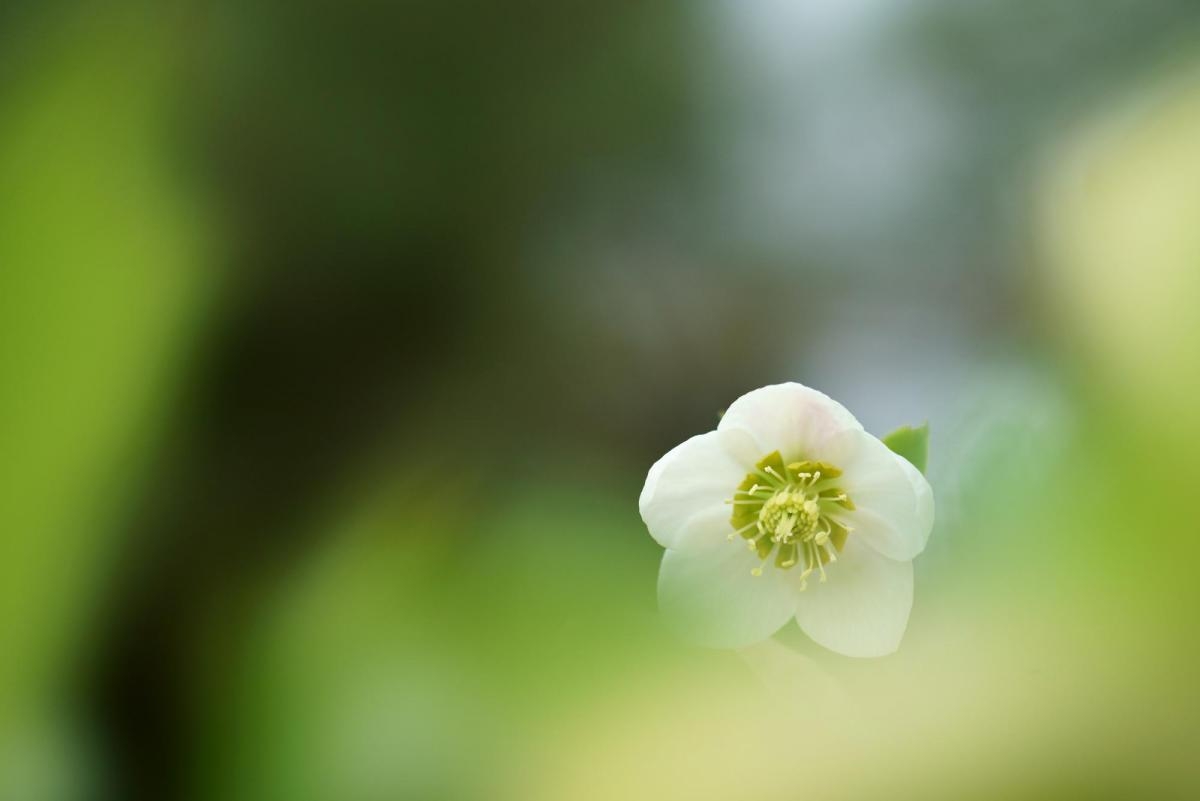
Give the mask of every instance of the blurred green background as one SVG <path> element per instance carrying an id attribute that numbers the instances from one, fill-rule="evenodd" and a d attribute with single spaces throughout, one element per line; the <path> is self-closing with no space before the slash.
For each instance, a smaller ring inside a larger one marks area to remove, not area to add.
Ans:
<path id="1" fill-rule="evenodd" d="M 0 6 L 0 800 L 167 799 L 274 801 L 673 799 L 1200 798 L 1196 497 L 1200 435 L 1200 5 L 1182 0 L 918 0 L 710 0 L 701 3 L 443 2 L 51 2 Z M 635 502 L 650 463 L 753 386 L 798 380 L 841 399 L 875 433 L 928 418 L 938 524 L 918 563 L 915 608 L 899 654 L 858 662 L 820 650 L 795 629 L 740 655 L 691 649 L 660 628 L 653 595 L 660 551 L 642 527 Z"/>

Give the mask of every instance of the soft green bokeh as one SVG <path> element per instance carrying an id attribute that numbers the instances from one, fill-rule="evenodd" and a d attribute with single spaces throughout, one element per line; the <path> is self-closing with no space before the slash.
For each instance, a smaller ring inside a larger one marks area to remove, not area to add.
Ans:
<path id="1" fill-rule="evenodd" d="M 69 710 L 60 709 L 73 663 L 87 651 L 90 630 L 102 620 L 107 577 L 124 548 L 113 525 L 136 489 L 147 447 L 164 421 L 173 381 L 206 293 L 195 209 L 178 192 L 164 160 L 163 112 L 167 101 L 167 63 L 150 25 L 102 11 L 32 48 L 0 105 L 0 426 L 0 778 L 0 796 L 16 798 L 59 797 L 57 788 L 79 780 L 62 751 L 75 752 Z"/>
<path id="2" fill-rule="evenodd" d="M 855 5 L 580 6 L 532 0 L 499 10 L 462 0 L 401 7 L 357 4 L 14 6 L 0 91 L 0 799 L 168 798 L 260 801 L 726 799 L 1188 799 L 1200 796 L 1200 694 L 1194 682 L 1200 543 L 1189 504 L 1197 483 L 1200 260 L 1200 74 L 1190 65 L 1192 5 L 1154 0 L 1135 13 L 1118 4 L 942 3 L 884 13 Z M 884 660 L 853 660 L 821 650 L 795 627 L 738 654 L 689 648 L 661 627 L 654 604 L 660 550 L 639 520 L 636 501 L 650 463 L 751 387 L 786 380 L 810 382 L 845 403 L 877 434 L 917 419 L 885 440 L 930 477 L 939 522 L 916 566 L 916 602 L 902 649 Z M 1163 64 L 1150 44 L 1170 40 L 1179 56 Z"/>

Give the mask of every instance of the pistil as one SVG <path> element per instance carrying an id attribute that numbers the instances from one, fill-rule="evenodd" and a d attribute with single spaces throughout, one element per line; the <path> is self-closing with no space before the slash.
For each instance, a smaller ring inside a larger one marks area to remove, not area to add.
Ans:
<path id="1" fill-rule="evenodd" d="M 825 565 L 836 561 L 851 528 L 830 516 L 837 510 L 853 510 L 854 506 L 847 493 L 832 483 L 843 474 L 837 467 L 823 462 L 805 461 L 785 463 L 778 451 L 763 458 L 737 489 L 729 502 L 733 507 L 731 540 L 739 536 L 745 538 L 748 549 L 757 553 L 762 562 L 750 572 L 760 577 L 773 554 L 776 568 L 787 570 L 802 562 L 801 589 L 806 587 L 808 576 L 817 571 L 823 583 L 827 578 Z"/>

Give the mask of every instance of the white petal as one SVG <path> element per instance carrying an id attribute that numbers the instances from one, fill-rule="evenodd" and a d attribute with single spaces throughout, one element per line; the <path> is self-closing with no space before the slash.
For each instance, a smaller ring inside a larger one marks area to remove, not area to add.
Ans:
<path id="1" fill-rule="evenodd" d="M 692 549 L 725 544 L 727 535 L 732 531 L 730 520 L 733 509 L 727 504 L 753 464 L 753 450 L 747 434 L 737 431 L 714 431 L 692 437 L 670 451 L 651 467 L 639 500 L 640 513 L 653 538 L 665 548 Z"/>
<path id="2" fill-rule="evenodd" d="M 819 458 L 840 468 L 844 472 L 836 484 L 846 491 L 856 508 L 852 511 L 838 513 L 837 518 L 854 529 L 852 535 L 889 558 L 896 560 L 911 560 L 925 548 L 933 521 L 933 498 L 928 483 L 914 467 L 873 436 L 863 431 L 848 431 L 831 438 L 820 451 Z"/>
<path id="3" fill-rule="evenodd" d="M 723 648 L 740 648 L 766 639 L 780 629 L 796 612 L 797 596 L 795 584 L 781 571 L 768 564 L 760 577 L 752 575 L 751 570 L 760 565 L 760 560 L 740 538 L 721 547 L 698 552 L 667 550 L 664 554 L 658 581 L 659 606 L 665 620 L 686 638 L 698 644 Z"/>
<path id="4" fill-rule="evenodd" d="M 840 404 L 818 391 L 797 383 L 787 383 L 768 386 L 747 393 L 733 403 L 722 418 L 718 427 L 722 430 L 739 428 L 749 432 L 758 445 L 759 458 L 779 449 L 785 460 L 812 458 L 812 451 L 830 438 L 846 430 L 862 430 L 861 424 Z"/>
<path id="5" fill-rule="evenodd" d="M 922 550 L 927 542 L 935 519 L 935 509 L 932 489 L 925 477 L 915 466 L 906 459 L 898 454 L 893 454 L 905 472 L 916 496 L 916 508 L 918 529 L 924 531 L 924 540 L 922 544 Z"/>
<path id="6" fill-rule="evenodd" d="M 796 619 L 801 628 L 815 641 L 828 649 L 852 657 L 875 657 L 890 654 L 898 648 L 906 628 L 913 598 L 913 572 L 911 562 L 891 560 L 875 552 L 852 533 L 836 562 L 825 567 L 829 578 L 823 585 L 810 576 L 807 588 L 799 597 Z"/>

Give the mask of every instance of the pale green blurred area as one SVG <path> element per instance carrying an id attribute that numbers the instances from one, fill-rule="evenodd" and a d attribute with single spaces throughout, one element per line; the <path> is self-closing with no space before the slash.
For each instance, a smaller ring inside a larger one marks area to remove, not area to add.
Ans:
<path id="1" fill-rule="evenodd" d="M 24 80 L 7 86 L 0 113 L 0 425 L 0 655 L 0 794 L 7 798 L 39 798 L 38 783 L 66 787 L 79 780 L 85 766 L 62 761 L 60 749 L 76 750 L 70 709 L 60 708 L 74 678 L 72 666 L 89 648 L 87 632 L 101 617 L 110 569 L 122 552 L 114 520 L 136 490 L 140 467 L 158 429 L 183 350 L 206 300 L 208 280 L 200 263 L 204 252 L 193 201 L 177 193 L 157 130 L 163 121 L 166 60 L 151 28 L 134 19 L 109 14 L 96 23 L 104 32 L 73 21 L 31 50 Z"/>
<path id="2" fill-rule="evenodd" d="M 1200 796 L 1196 491 L 1200 360 L 1200 50 L 1187 4 L 980 3 L 972 12 L 933 2 L 888 14 L 872 3 L 566 8 L 530 1 L 501 15 L 468 2 L 404 9 L 210 5 L 23 8 L 9 14 L 0 122 L 0 799 L 172 798 L 271 801 L 410 799 L 1188 799 Z M 861 662 L 822 651 L 794 628 L 742 654 L 692 650 L 659 626 L 653 596 L 660 552 L 637 519 L 637 492 L 653 458 L 708 426 L 740 391 L 779 380 L 802 380 L 841 398 L 875 432 L 929 418 L 938 525 L 917 569 L 916 603 L 901 651 Z"/>

